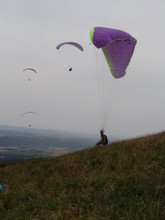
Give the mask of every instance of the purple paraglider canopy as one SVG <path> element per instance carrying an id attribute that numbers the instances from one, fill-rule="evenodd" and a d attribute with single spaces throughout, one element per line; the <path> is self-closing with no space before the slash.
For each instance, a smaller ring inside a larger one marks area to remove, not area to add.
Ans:
<path id="1" fill-rule="evenodd" d="M 102 27 L 94 27 L 96 28 L 92 28 L 90 32 L 90 36 L 91 40 L 96 47 L 97 49 L 102 48 L 104 54 L 111 71 L 112 75 L 116 78 L 120 78 L 124 76 L 126 72 L 126 69 L 130 61 L 133 54 L 136 43 L 137 42 L 135 38 L 134 38 L 129 34 L 123 31 L 115 29 Z"/>
<path id="2" fill-rule="evenodd" d="M 60 49 L 61 46 L 62 48 L 62 46 L 67 44 L 70 45 L 71 45 L 76 47 L 82 51 L 83 51 L 83 47 L 79 44 L 75 42 L 63 42 L 59 44 L 58 44 L 56 48 L 56 49 Z"/>

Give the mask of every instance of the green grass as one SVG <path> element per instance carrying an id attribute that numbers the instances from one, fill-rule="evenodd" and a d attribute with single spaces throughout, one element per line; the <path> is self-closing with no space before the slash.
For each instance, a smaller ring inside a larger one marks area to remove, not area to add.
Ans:
<path id="1" fill-rule="evenodd" d="M 20 164 L 16 164 L 0 165 L 0 183 L 4 183 L 8 184 L 8 188 L 0 193 L 0 219 L 14 219 L 18 220 L 27 219 L 31 220 L 35 219 L 64 219 L 105 220 L 105 219 L 120 220 L 165 220 L 165 132 L 162 133 L 126 141 L 119 142 L 103 147 L 96 147 L 54 158 L 33 159 Z"/>

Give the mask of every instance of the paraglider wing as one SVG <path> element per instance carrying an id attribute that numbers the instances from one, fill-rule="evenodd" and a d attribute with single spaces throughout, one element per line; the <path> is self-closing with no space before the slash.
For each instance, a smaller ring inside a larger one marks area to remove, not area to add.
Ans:
<path id="1" fill-rule="evenodd" d="M 129 34 L 123 31 L 114 29 L 98 27 L 91 29 L 90 34 L 91 39 L 93 43 L 98 49 L 102 48 L 104 54 L 111 71 L 112 75 L 116 78 L 120 78 L 124 76 L 126 72 L 126 69 L 130 61 L 133 54 L 136 43 L 136 39 L 134 38 Z"/>
<path id="2" fill-rule="evenodd" d="M 102 49 L 108 64 L 110 68 L 112 74 L 115 78 L 119 78 L 123 77 L 126 73 L 126 69 L 129 63 L 135 47 L 136 41 L 132 39 L 123 39 L 119 40 L 115 40 L 111 42 L 106 46 L 105 45 Z"/>
<path id="3" fill-rule="evenodd" d="M 22 114 L 21 113 L 21 117 L 22 117 L 27 114 L 33 114 L 38 116 L 39 115 L 35 112 L 29 111 L 27 112 L 26 112 Z"/>
<path id="4" fill-rule="evenodd" d="M 33 71 L 33 72 L 37 73 L 37 71 L 35 69 L 31 68 L 27 68 L 23 69 L 23 72 L 29 70 Z"/>
<path id="5" fill-rule="evenodd" d="M 79 44 L 75 42 L 63 42 L 59 44 L 58 44 L 56 48 L 56 49 L 60 49 L 63 45 L 71 45 L 76 47 L 80 50 L 83 51 L 83 47 Z"/>

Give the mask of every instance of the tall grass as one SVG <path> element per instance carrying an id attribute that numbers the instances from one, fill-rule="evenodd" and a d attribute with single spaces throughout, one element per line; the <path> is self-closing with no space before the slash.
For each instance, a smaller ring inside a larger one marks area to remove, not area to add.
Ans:
<path id="1" fill-rule="evenodd" d="M 165 220 L 165 133 L 162 133 L 135 139 L 116 143 L 103 147 L 96 147 L 54 158 L 46 159 L 48 158 L 30 160 L 20 164 L 16 164 L 0 165 L 0 182 L 8 184 L 8 188 L 0 193 L 0 219 L 31 219 L 85 219 L 91 219 L 133 220 L 131 219 L 140 220 Z"/>

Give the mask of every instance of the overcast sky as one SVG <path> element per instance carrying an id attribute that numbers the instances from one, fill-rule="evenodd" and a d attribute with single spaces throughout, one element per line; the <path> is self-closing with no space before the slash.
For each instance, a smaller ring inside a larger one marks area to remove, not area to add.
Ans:
<path id="1" fill-rule="evenodd" d="M 0 0 L 0 101 L 1 105 L 0 112 L 0 124 L 23 126 L 28 126 L 29 122 L 33 127 L 74 131 L 97 134 L 100 128 L 99 111 L 99 89 L 97 79 L 98 65 L 97 50 L 90 43 L 89 32 L 92 27 L 98 26 L 107 27 L 124 30 L 137 39 L 137 44 L 132 58 L 127 70 L 127 74 L 120 80 L 115 80 L 112 76 L 105 60 L 100 57 L 102 70 L 108 74 L 110 85 L 107 102 L 107 110 L 105 128 L 107 134 L 113 136 L 113 135 L 129 137 L 134 137 L 161 131 L 165 129 L 165 64 L 164 60 L 165 38 L 165 29 L 164 25 L 165 17 L 165 1 L 160 0 L 51 0 Z M 56 51 L 57 44 L 64 41 L 75 41 L 81 44 L 84 48 L 84 52 L 79 51 L 72 47 L 67 46 Z M 20 117 L 21 114 L 28 111 L 38 112 L 38 116 L 34 115 L 27 117 Z M 37 74 L 22 71 L 27 67 L 35 68 Z M 67 71 L 72 66 L 72 72 Z"/>

